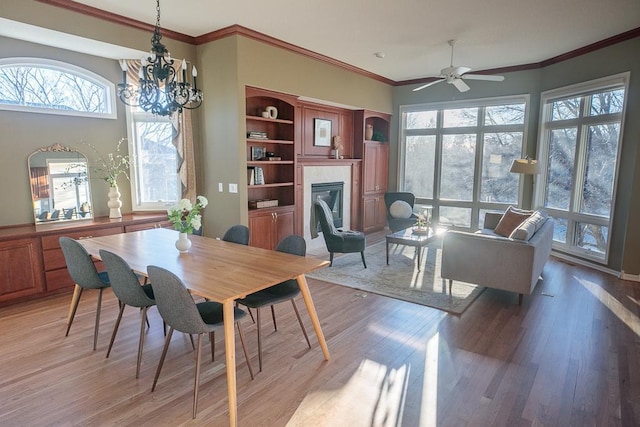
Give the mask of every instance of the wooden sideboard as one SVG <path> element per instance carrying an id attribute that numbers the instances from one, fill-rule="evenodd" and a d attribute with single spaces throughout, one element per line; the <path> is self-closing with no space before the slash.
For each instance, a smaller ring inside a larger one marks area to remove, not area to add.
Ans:
<path id="1" fill-rule="evenodd" d="M 117 220 L 105 218 L 67 223 L 40 225 L 25 225 L 0 227 L 0 306 L 29 299 L 38 298 L 56 293 L 71 291 L 74 285 L 67 271 L 65 260 L 57 240 L 63 235 L 77 239 L 123 233 L 158 227 L 171 227 L 165 212 L 150 214 L 128 214 Z"/>

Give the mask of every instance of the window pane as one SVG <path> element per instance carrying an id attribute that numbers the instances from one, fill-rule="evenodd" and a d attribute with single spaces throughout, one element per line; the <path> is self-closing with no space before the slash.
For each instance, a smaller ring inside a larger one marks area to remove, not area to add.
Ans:
<path id="1" fill-rule="evenodd" d="M 406 114 L 406 129 L 420 129 L 435 128 L 437 123 L 437 111 L 421 111 L 417 112 L 410 112 Z"/>
<path id="2" fill-rule="evenodd" d="M 563 218 L 555 218 L 554 229 L 553 240 L 562 243 L 566 243 L 567 235 L 567 219 Z"/>
<path id="3" fill-rule="evenodd" d="M 178 200 L 180 193 L 178 185 L 179 180 L 177 172 L 178 166 L 178 157 L 176 149 L 172 143 L 172 125 L 168 122 L 146 121 L 137 121 L 136 126 L 137 136 L 136 159 L 135 157 L 138 198 L 138 204 L 159 202 L 174 202 Z"/>
<path id="4" fill-rule="evenodd" d="M 568 99 L 559 100 L 552 103 L 551 117 L 551 121 L 564 120 L 577 118 L 579 115 L 580 101 L 581 97 L 577 97 Z"/>
<path id="5" fill-rule="evenodd" d="M 473 196 L 473 191 L 475 160 L 476 134 L 459 134 L 457 135 L 443 135 L 442 164 L 440 190 L 440 199 L 472 201 Z"/>
<path id="6" fill-rule="evenodd" d="M 490 106 L 486 107 L 485 118 L 485 125 L 496 125 L 519 124 L 525 123 L 524 122 L 525 109 L 526 103 L 515 104 L 495 106 Z"/>
<path id="7" fill-rule="evenodd" d="M 551 131 L 549 146 L 549 151 L 547 183 L 545 202 L 545 206 L 558 209 L 565 210 L 569 210 L 573 181 L 573 175 L 577 129 L 575 128 L 567 128 L 565 129 L 555 130 Z"/>
<path id="8" fill-rule="evenodd" d="M 577 223 L 576 228 L 577 228 L 576 245 L 580 248 L 601 254 L 605 253 L 607 248 L 608 234 L 608 227 L 593 224 L 581 223 Z"/>
<path id="9" fill-rule="evenodd" d="M 622 112 L 624 96 L 624 90 L 619 89 L 591 95 L 591 102 L 590 115 L 595 116 L 605 114 L 610 114 Z"/>
<path id="10" fill-rule="evenodd" d="M 457 127 L 474 126 L 478 125 L 477 121 L 478 115 L 478 108 L 463 108 L 461 109 L 452 109 L 443 111 L 443 127 L 446 128 Z"/>
<path id="11" fill-rule="evenodd" d="M 405 164 L 405 191 L 414 193 L 417 197 L 431 199 L 434 195 L 434 179 L 436 136 L 408 136 L 406 139 Z"/>
<path id="12" fill-rule="evenodd" d="M 441 206 L 439 210 L 439 225 L 450 226 L 463 227 L 467 228 L 471 226 L 471 209 L 467 208 L 450 207 L 446 206 Z"/>
<path id="13" fill-rule="evenodd" d="M 519 158 L 522 151 L 522 133 L 518 132 L 512 133 L 491 133 L 485 134 L 484 141 L 482 175 L 480 200 L 484 202 L 508 203 L 517 204 L 518 198 L 518 193 L 519 175 L 508 172 L 514 159 Z"/>
<path id="14" fill-rule="evenodd" d="M 587 156 L 584 180 L 584 186 L 582 192 L 581 212 L 608 217 L 611 212 L 619 133 L 620 125 L 616 124 L 588 126 Z"/>

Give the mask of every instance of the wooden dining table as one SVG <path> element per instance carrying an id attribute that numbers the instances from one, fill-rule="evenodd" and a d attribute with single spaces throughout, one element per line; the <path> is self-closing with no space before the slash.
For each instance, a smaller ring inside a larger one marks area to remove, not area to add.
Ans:
<path id="1" fill-rule="evenodd" d="M 330 355 L 305 276 L 309 272 L 327 266 L 330 262 L 312 257 L 302 257 L 280 252 L 238 244 L 201 236 L 189 236 L 193 244 L 187 253 L 179 253 L 175 246 L 178 235 L 177 231 L 161 228 L 78 240 L 93 257 L 100 259 L 99 250 L 103 249 L 113 252 L 125 259 L 136 273 L 146 276 L 148 265 L 163 267 L 180 277 L 191 293 L 223 304 L 225 352 L 226 359 L 230 426 L 237 426 L 236 362 L 235 358 L 234 301 L 250 294 L 287 280 L 296 278 L 325 360 L 329 361 Z"/>

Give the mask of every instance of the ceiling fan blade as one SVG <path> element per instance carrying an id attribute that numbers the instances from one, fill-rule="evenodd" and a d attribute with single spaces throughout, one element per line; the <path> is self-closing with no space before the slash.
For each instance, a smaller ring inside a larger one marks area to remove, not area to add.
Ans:
<path id="1" fill-rule="evenodd" d="M 443 79 L 439 79 L 434 81 L 433 81 L 418 87 L 413 89 L 413 91 L 418 91 L 423 89 L 440 82 L 445 80 Z"/>
<path id="2" fill-rule="evenodd" d="M 505 77 L 504 76 L 496 75 L 492 75 L 470 74 L 466 74 L 462 76 L 460 76 L 464 79 L 475 80 L 494 81 L 498 82 L 500 81 L 504 81 Z"/>
<path id="3" fill-rule="evenodd" d="M 460 92 L 465 92 L 471 89 L 470 88 L 463 80 L 457 78 L 451 80 L 450 83 L 454 85 Z"/>

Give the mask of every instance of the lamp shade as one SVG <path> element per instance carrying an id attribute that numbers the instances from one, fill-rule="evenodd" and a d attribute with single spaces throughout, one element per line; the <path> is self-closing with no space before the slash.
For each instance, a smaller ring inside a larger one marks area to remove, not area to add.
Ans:
<path id="1" fill-rule="evenodd" d="M 523 159 L 516 159 L 514 160 L 510 169 L 510 172 L 514 173 L 527 174 L 532 174 L 532 175 L 540 173 L 538 162 L 528 158 Z"/>

